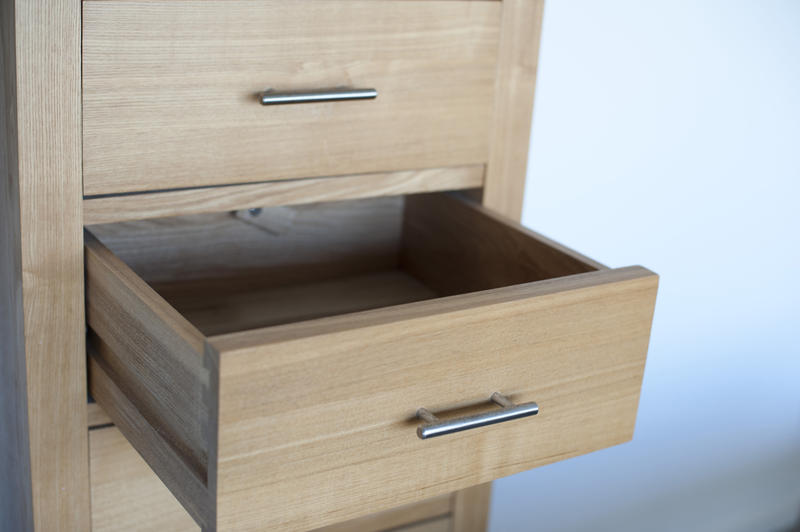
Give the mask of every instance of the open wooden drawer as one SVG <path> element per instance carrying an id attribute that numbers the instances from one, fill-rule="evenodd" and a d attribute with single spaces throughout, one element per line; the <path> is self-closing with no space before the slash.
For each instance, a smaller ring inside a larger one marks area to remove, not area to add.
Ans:
<path id="1" fill-rule="evenodd" d="M 90 388 L 95 398 L 198 523 L 208 529 L 304 530 L 318 527 L 455 490 L 629 440 L 633 432 L 658 278 L 643 267 L 609 269 L 452 194 L 418 195 L 93 226 L 86 238 L 87 309 L 90 332 Z M 418 435 L 420 406 L 446 421 L 504 411 L 488 401 L 495 391 L 517 403 L 538 402 L 538 415 L 423 440 Z"/>

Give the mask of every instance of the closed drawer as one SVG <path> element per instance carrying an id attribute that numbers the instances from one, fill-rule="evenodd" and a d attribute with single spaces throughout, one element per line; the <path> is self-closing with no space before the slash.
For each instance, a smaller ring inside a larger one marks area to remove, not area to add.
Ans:
<path id="1" fill-rule="evenodd" d="M 89 430 L 89 443 L 92 526 L 92 532 L 118 532 L 134 530 L 141 532 L 200 532 L 199 527 L 175 499 L 123 436 L 115 426 Z"/>
<path id="2" fill-rule="evenodd" d="M 83 147 L 84 193 L 89 195 L 450 166 L 486 163 L 488 156 L 489 123 L 494 94 L 501 2 L 453 0 L 302 0 L 290 2 L 269 0 L 158 0 L 140 1 L 92 0 L 83 6 Z M 257 95 L 263 91 L 304 91 L 338 87 L 375 88 L 379 95 L 373 100 L 262 106 Z"/>
<path id="3" fill-rule="evenodd" d="M 200 525 L 221 529 L 303 530 L 318 527 L 471 486 L 537 466 L 627 441 L 633 433 L 658 277 L 640 266 L 611 270 L 452 194 L 425 195 L 265 209 L 261 212 L 199 216 L 91 227 L 87 240 L 87 308 L 91 345 L 90 384 L 93 396 Z M 416 412 L 422 406 L 444 421 L 493 412 L 488 399 L 496 391 L 519 403 L 538 402 L 539 415 L 423 440 L 418 437 Z"/>
<path id="4" fill-rule="evenodd" d="M 199 532 L 200 528 L 175 499 L 116 427 L 111 426 L 89 430 L 89 448 L 91 483 L 92 532 L 128 532 L 132 530 L 139 532 Z M 452 503 L 449 494 L 416 503 L 316 530 L 315 532 L 381 532 L 414 530 L 413 526 L 421 522 L 446 521 L 449 525 Z"/>

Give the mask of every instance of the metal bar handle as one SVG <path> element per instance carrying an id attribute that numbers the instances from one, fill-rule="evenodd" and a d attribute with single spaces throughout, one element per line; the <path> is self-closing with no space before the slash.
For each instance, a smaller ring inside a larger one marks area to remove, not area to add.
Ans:
<path id="1" fill-rule="evenodd" d="M 417 412 L 417 417 L 425 422 L 417 428 L 417 434 L 420 439 L 426 439 L 454 433 L 536 415 L 539 411 L 538 403 L 532 402 L 516 405 L 506 397 L 498 392 L 494 392 L 489 399 L 502 409 L 481 414 L 473 415 L 445 421 L 440 420 L 427 409 L 421 407 Z"/>
<path id="2" fill-rule="evenodd" d="M 268 89 L 260 94 L 260 101 L 262 105 L 273 105 L 340 101 L 375 99 L 379 93 L 373 88 L 358 89 L 352 88 L 332 88 L 330 89 L 322 89 L 302 91 L 291 91 L 281 92 Z"/>

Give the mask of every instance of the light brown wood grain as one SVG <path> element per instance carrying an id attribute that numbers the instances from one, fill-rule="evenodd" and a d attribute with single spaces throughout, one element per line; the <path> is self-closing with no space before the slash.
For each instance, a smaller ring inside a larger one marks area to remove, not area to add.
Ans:
<path id="1" fill-rule="evenodd" d="M 159 289 L 170 301 L 183 284 L 190 298 L 198 280 L 205 282 L 207 290 L 230 290 L 239 278 L 244 280 L 245 288 L 277 286 L 285 286 L 310 279 L 320 280 L 359 273 L 391 269 L 397 262 L 397 251 L 401 234 L 403 207 L 402 197 L 387 197 L 353 201 L 267 208 L 255 216 L 246 211 L 197 215 L 92 226 L 91 231 L 139 276 Z"/>
<path id="2" fill-rule="evenodd" d="M 167 488 L 116 427 L 108 427 L 89 431 L 92 516 L 92 532 L 126 532 L 132 530 L 143 532 L 199 532 L 200 528 Z"/>
<path id="3" fill-rule="evenodd" d="M 79 80 L 76 40 L 80 30 L 79 5 L 51 2 L 46 8 L 22 3 L 15 14 L 13 1 L 3 4 L 3 99 L 7 109 L 15 108 L 7 102 L 22 105 L 19 115 L 26 119 L 18 136 L 16 129 L 17 112 L 4 114 L 3 170 L 20 147 L 23 161 L 12 161 L 9 166 L 20 168 L 29 160 L 37 175 L 48 174 L 48 180 L 40 179 L 26 190 L 28 170 L 21 174 L 12 169 L 4 173 L 10 176 L 10 186 L 0 200 L 5 230 L 0 247 L 12 242 L 10 254 L 3 251 L 0 272 L 11 272 L 7 291 L 0 292 L 0 308 L 19 318 L 3 320 L 11 335 L 39 342 L 42 334 L 21 328 L 22 318 L 30 309 L 35 327 L 54 321 L 37 319 L 49 312 L 62 316 L 55 323 L 77 322 L 74 291 L 67 287 L 63 297 L 53 297 L 61 285 L 73 287 L 82 274 L 73 275 L 76 254 L 68 252 L 80 238 L 80 216 L 70 217 L 75 201 L 71 192 L 80 181 L 79 156 L 75 156 L 75 117 L 80 115 L 80 106 L 68 101 L 80 93 L 72 85 Z M 83 529 L 87 519 L 85 460 L 73 460 L 76 454 L 85 453 L 85 436 L 75 432 L 75 417 L 85 416 L 77 405 L 75 389 L 83 396 L 83 349 L 74 349 L 76 335 L 69 331 L 56 340 L 64 354 L 57 381 L 43 369 L 53 361 L 53 355 L 36 358 L 32 372 L 23 367 L 25 358 L 5 355 L 27 349 L 26 354 L 52 353 L 53 342 L 47 339 L 35 352 L 18 342 L 9 342 L 2 354 L 4 375 L 12 376 L 10 387 L 3 381 L 3 400 L 12 407 L 2 412 L 2 420 L 11 419 L 12 429 L 4 432 L 0 448 L 13 448 L 14 463 L 3 460 L 3 478 L 19 480 L 19 485 L 2 482 L 0 514 L 13 516 L 15 529 L 29 528 L 33 520 L 46 529 Z M 163 204 L 179 198 L 191 199 L 176 192 L 174 197 L 141 198 L 126 215 L 132 218 L 157 212 L 176 214 Z M 192 209 L 217 210 L 211 203 L 239 208 L 251 205 L 217 190 Z M 22 45 L 19 60 L 23 90 L 17 103 L 16 64 L 10 77 L 9 58 L 14 58 L 14 40 Z M 66 197 L 67 224 L 61 224 L 62 210 L 53 208 L 46 217 L 40 210 L 41 203 L 51 204 Z M 23 282 L 30 289 L 25 300 L 13 290 L 23 273 L 35 282 Z M 29 245 L 35 264 L 29 269 L 23 268 L 22 247 Z M 18 385 L 32 377 L 34 382 L 47 381 L 47 385 L 25 390 Z M 41 246 L 46 224 L 59 230 L 48 230 L 48 238 L 59 245 Z M 13 220 L 29 222 L 31 240 Z M 32 412 L 31 441 L 26 441 L 28 428 L 21 428 Z M 43 262 L 59 273 L 44 275 Z M 520 184 L 525 175 L 506 176 Z M 58 326 L 51 330 L 54 339 L 63 330 Z M 37 490 L 35 506 L 27 495 Z M 27 405 L 27 393 L 35 396 L 31 406 Z M 34 480 L 32 488 L 24 486 L 32 474 Z M 28 193 L 48 188 L 46 195 Z M 12 377 L 26 372 L 24 381 Z M 33 449 L 33 464 L 26 456 Z M 114 202 L 109 201 L 104 208 L 113 209 Z M 36 306 L 31 306 L 31 293 L 36 299 Z M 488 203 L 498 206 L 490 194 Z M 440 188 L 459 188 L 437 183 Z M 512 198 L 521 198 L 521 194 L 507 194 Z M 77 360 L 80 371 L 73 371 Z M 66 382 L 67 394 L 61 391 Z M 13 497 L 4 497 L 9 490 Z"/>
<path id="4" fill-rule="evenodd" d="M 413 274 L 442 295 L 448 295 L 488 289 L 603 269 L 602 265 L 582 255 L 469 201 L 465 201 L 451 194 L 421 194 L 407 197 L 405 204 L 401 258 L 402 267 Z"/>
<path id="5" fill-rule="evenodd" d="M 488 160 L 488 134 L 494 91 L 501 2 L 331 0 L 323 2 L 284 2 L 276 0 L 152 0 L 144 2 L 91 1 L 84 4 L 83 70 L 84 138 L 84 192 L 88 195 L 266 181 L 270 180 L 480 164 Z M 339 86 L 374 87 L 380 92 L 376 100 L 261 107 L 256 95 L 265 89 L 292 90 L 326 88 Z"/>
<path id="6" fill-rule="evenodd" d="M 92 492 L 92 531 L 97 532 L 121 532 L 133 529 L 144 532 L 193 532 L 201 530 L 197 524 L 115 426 L 90 431 L 91 480 Z M 314 530 L 314 532 L 405 532 L 452 531 L 450 514 L 450 496 L 441 496 L 435 498 L 385 511 Z"/>
<path id="7" fill-rule="evenodd" d="M 3 185 L 0 189 L 0 428 L 0 514 L 9 530 L 31 530 L 33 526 L 31 463 L 27 405 L 26 362 L 23 297 L 20 285 L 22 281 L 20 211 L 20 200 L 17 133 L 17 115 L 12 112 L 2 112 L 0 116 L 0 171 L 3 177 Z M 2 77 L 0 99 L 4 110 L 14 109 L 16 103 L 15 16 L 15 2 L 1 2 L 0 7 L 0 66 Z"/>
<path id="8" fill-rule="evenodd" d="M 490 152 L 483 195 L 483 204 L 513 219 L 519 220 L 522 211 L 536 79 L 544 0 L 502 0 L 502 26 L 497 66 L 496 83 L 492 124 L 490 128 Z"/>
<path id="9" fill-rule="evenodd" d="M 168 285 L 159 285 L 159 289 L 181 313 L 207 336 L 288 323 L 424 300 L 436 297 L 436 293 L 412 276 L 400 270 L 392 270 L 356 274 L 328 280 L 313 281 L 281 287 L 259 288 L 255 282 L 241 282 L 241 289 L 217 286 L 210 288 L 206 282 L 182 283 L 173 292 Z"/>
<path id="10" fill-rule="evenodd" d="M 404 525 L 419 526 L 428 521 L 437 521 L 449 519 L 451 501 L 448 495 L 428 499 L 417 503 L 402 506 L 374 514 L 314 530 L 314 532 L 397 532 L 405 531 Z"/>
<path id="11" fill-rule="evenodd" d="M 1 371 L 0 444 L 0 512 L 4 525 L 14 530 L 85 530 L 89 528 L 89 497 L 83 305 L 81 164 L 80 44 L 80 3 L 68 0 L 44 2 L 7 1 L 2 3 L 2 96 L 3 110 L 0 166 L 4 181 L 0 195 L 0 224 L 3 228 L 0 244 Z"/>
<path id="12" fill-rule="evenodd" d="M 106 248 L 88 233 L 86 237 L 87 305 L 87 322 L 93 332 L 93 346 L 102 360 L 103 374 L 111 376 L 146 423 L 154 428 L 165 446 L 169 446 L 182 461 L 182 465 L 204 484 L 207 480 L 208 445 L 206 396 L 208 385 L 208 370 L 204 367 L 202 334 Z M 96 401 L 102 405 L 115 423 L 120 424 L 113 409 L 96 395 L 94 385 L 91 390 Z M 130 437 L 124 422 L 120 429 Z M 100 379 L 92 378 L 93 385 Z"/>
<path id="13" fill-rule="evenodd" d="M 452 498 L 452 532 L 484 532 L 488 524 L 489 508 L 491 496 L 491 483 L 481 484 L 453 493 Z"/>
<path id="14" fill-rule="evenodd" d="M 231 278 L 206 290 L 207 277 L 192 281 L 192 304 L 170 305 L 158 291 L 168 284 L 149 285 L 108 248 L 87 236 L 88 319 L 93 331 L 92 395 L 198 521 L 210 529 L 300 530 L 318 528 L 466 488 L 530 468 L 626 441 L 632 435 L 658 277 L 641 267 L 610 270 L 453 194 L 435 194 L 392 199 L 386 198 L 264 210 L 253 225 L 273 229 L 270 252 L 249 265 L 243 278 L 253 283 L 279 261 L 278 275 L 265 275 L 270 292 L 234 293 L 226 299 L 221 289 Z M 414 412 L 422 405 L 444 418 L 489 409 L 488 398 L 496 390 L 518 401 L 537 400 L 542 410 L 538 417 L 425 441 L 416 438 Z M 329 255 L 338 234 L 322 222 L 324 213 L 334 220 L 343 213 L 357 213 L 366 250 L 382 249 L 385 258 L 377 261 L 353 239 L 342 251 Z M 213 336 L 189 322 L 206 292 L 223 303 L 227 334 Z M 183 248 L 206 243 L 187 237 L 204 218 L 173 221 L 183 230 L 175 233 L 171 223 L 148 224 L 148 243 L 178 242 L 158 239 L 158 232 L 184 235 Z M 324 265 L 325 255 L 349 266 L 332 277 L 322 269 L 306 270 L 299 276 L 280 273 L 296 269 L 289 249 Z M 429 264 L 452 273 L 453 282 L 444 283 L 439 276 L 405 267 L 404 263 Z M 297 320 L 263 328 L 250 314 Z M 120 226 L 107 233 L 116 245 L 131 241 Z M 460 522 L 485 512 L 457 505 Z M 475 491 L 463 499 L 485 503 L 485 491 Z M 250 241 L 233 237 L 229 254 Z M 241 232 L 254 227 L 233 215 Z M 195 462 L 185 457 L 193 448 L 200 449 Z M 371 257 L 367 270 L 355 257 Z M 409 274 L 426 287 L 407 284 Z M 388 286 L 369 285 L 373 275 Z M 149 263 L 152 272 L 159 271 L 158 261 Z M 314 319 L 323 308 L 330 317 Z M 175 412 L 160 413 L 169 403 Z M 197 352 L 205 344 L 205 361 Z M 175 258 L 161 257 L 168 266 Z"/>
<path id="15" fill-rule="evenodd" d="M 528 154 L 544 5 L 544 0 L 502 0 L 503 9 L 492 122 L 490 129 L 490 154 L 484 186 L 479 192 L 479 201 L 497 212 L 517 221 L 521 218 L 527 172 Z M 472 488 L 486 492 L 482 506 L 473 511 L 488 514 L 490 485 Z M 460 511 L 456 511 L 453 519 L 457 526 L 466 526 Z M 473 495 L 463 494 L 468 501 Z M 475 529 L 485 531 L 485 527 Z"/>
<path id="16" fill-rule="evenodd" d="M 247 211 L 98 226 L 91 229 L 129 266 L 150 283 L 155 290 L 206 335 L 218 334 L 435 297 L 521 283 L 603 268 L 598 263 L 469 202 L 442 194 L 426 194 L 397 198 L 384 198 L 267 209 L 254 216 Z"/>
<path id="17" fill-rule="evenodd" d="M 116 427 L 106 427 L 89 431 L 92 505 L 92 532 L 126 532 L 133 529 L 143 532 L 199 532 L 199 527 L 191 517 Z M 441 496 L 412 505 L 408 505 L 317 530 L 313 532 L 376 532 L 394 530 L 406 524 L 439 519 L 448 516 L 450 512 L 450 496 Z"/>
<path id="18" fill-rule="evenodd" d="M 596 272 L 385 309 L 211 338 L 209 342 L 219 354 L 219 445 L 216 459 L 218 528 L 237 529 L 264 522 L 272 530 L 295 530 L 350 518 L 367 509 L 374 511 L 459 489 L 629 440 L 633 433 L 657 278 L 642 267 Z M 536 400 L 542 409 L 538 417 L 422 442 L 415 435 L 414 411 L 422 405 L 439 414 L 455 408 L 485 406 L 488 396 L 498 389 L 518 402 Z M 256 502 L 268 499 L 269 509 Z M 316 511 L 308 512 L 310 498 Z"/>
<path id="19" fill-rule="evenodd" d="M 95 401 L 87 404 L 87 410 L 88 428 L 95 428 L 104 425 L 108 425 L 113 423 L 108 415 Z"/>
<path id="20" fill-rule="evenodd" d="M 452 532 L 452 522 L 450 518 L 444 517 L 425 521 L 397 528 L 392 531 L 386 531 L 389 532 Z"/>
<path id="21" fill-rule="evenodd" d="M 138 385 L 136 382 L 124 381 L 104 362 L 109 353 L 107 347 L 101 344 L 90 345 L 89 370 L 92 394 L 100 402 L 104 404 L 116 426 L 134 447 L 182 505 L 201 527 L 209 523 L 213 527 L 215 507 L 206 482 L 187 461 L 185 455 L 162 430 L 163 425 L 154 424 L 133 400 L 138 402 L 138 398 L 129 392 L 130 387 Z"/>
<path id="22" fill-rule="evenodd" d="M 468 166 L 430 169 L 292 180 L 136 194 L 89 197 L 84 200 L 84 224 L 89 225 L 134 220 L 245 209 L 269 206 L 296 205 L 320 202 L 415 193 L 476 188 L 483 185 L 484 165 Z"/>

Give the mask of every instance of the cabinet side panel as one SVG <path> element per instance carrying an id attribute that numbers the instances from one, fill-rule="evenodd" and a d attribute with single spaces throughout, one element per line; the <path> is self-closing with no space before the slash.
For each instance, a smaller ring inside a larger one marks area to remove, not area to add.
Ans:
<path id="1" fill-rule="evenodd" d="M 487 159 L 501 2 L 359 0 L 307 2 L 228 0 L 223 2 L 154 0 L 145 2 L 92 1 L 84 3 L 84 174 L 86 195 L 145 191 L 464 165 L 483 165 Z M 269 86 L 277 91 L 313 90 L 341 86 L 376 88 L 379 94 L 375 100 L 261 107 L 255 96 Z"/>
<path id="2" fill-rule="evenodd" d="M 0 172 L 3 176 L 0 191 L 0 428 L 0 517 L 0 529 L 11 531 L 31 530 L 33 523 L 28 432 L 23 312 L 21 286 L 22 280 L 19 211 L 19 185 L 17 167 L 16 80 L 14 14 L 14 2 L 3 2 L 0 6 L 0 25 L 2 32 L 0 63 L 2 78 L 0 97 L 3 107 L 0 117 Z"/>
<path id="3" fill-rule="evenodd" d="M 20 250 L 22 311 L 24 332 L 24 351 L 33 523 L 35 530 L 58 531 L 88 530 L 90 526 L 86 397 L 86 372 L 83 289 L 81 158 L 80 49 L 81 5 L 74 0 L 20 1 L 14 2 L 14 36 L 16 75 L 17 172 L 18 180 Z M 4 18 L 4 36 L 11 21 Z"/>
<path id="4" fill-rule="evenodd" d="M 521 216 L 526 173 L 541 29 L 544 0 L 503 0 L 503 9 L 493 116 L 490 132 L 490 152 L 483 198 L 483 204 L 512 219 L 519 220 Z"/>

